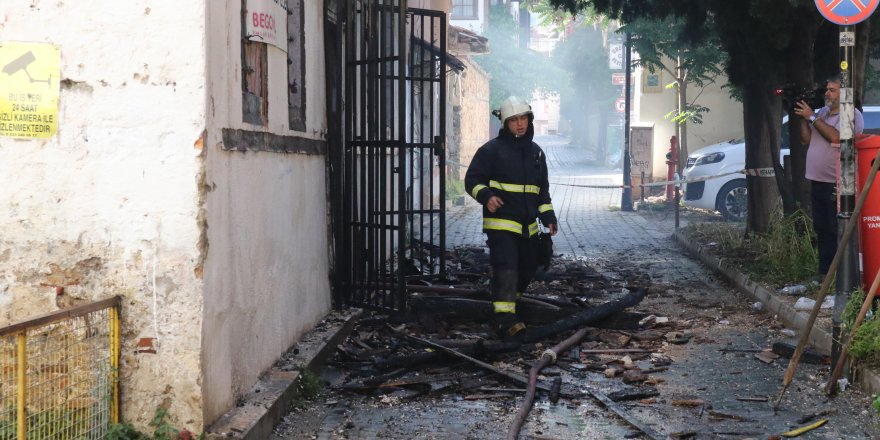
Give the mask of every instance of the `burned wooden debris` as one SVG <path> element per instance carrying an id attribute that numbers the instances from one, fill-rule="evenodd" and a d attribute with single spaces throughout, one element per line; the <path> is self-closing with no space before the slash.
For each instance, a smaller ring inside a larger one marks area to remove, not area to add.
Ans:
<path id="1" fill-rule="evenodd" d="M 690 324 L 628 310 L 656 291 L 649 276 L 634 270 L 620 272 L 612 279 L 579 261 L 564 262 L 538 274 L 527 292 L 517 303 L 517 309 L 528 326 L 516 339 L 496 339 L 489 325 L 493 310 L 489 294 L 490 267 L 487 254 L 480 248 L 463 248 L 448 256 L 448 279 L 409 285 L 407 290 L 408 314 L 402 318 L 367 313 L 350 337 L 339 346 L 333 363 L 345 371 L 342 390 L 383 399 L 417 399 L 440 394 L 456 394 L 460 400 L 510 399 L 512 407 L 520 403 L 524 392 L 529 400 L 540 395 L 552 402 L 559 398 L 574 402 L 590 398 L 649 438 L 664 438 L 629 412 L 626 406 L 672 404 L 670 399 L 664 399 L 658 386 L 665 380 L 652 375 L 664 372 L 673 361 L 661 353 L 672 344 L 687 344 L 691 341 Z M 578 340 L 569 347 L 555 351 L 552 359 L 527 378 L 524 373 L 547 359 L 547 348 L 576 333 Z M 510 433 L 517 433 L 528 417 L 528 404 L 524 404 Z"/>

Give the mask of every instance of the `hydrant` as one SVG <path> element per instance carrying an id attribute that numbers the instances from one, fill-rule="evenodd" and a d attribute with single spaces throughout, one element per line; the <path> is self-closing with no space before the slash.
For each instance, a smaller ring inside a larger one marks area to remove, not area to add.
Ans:
<path id="1" fill-rule="evenodd" d="M 669 152 L 666 153 L 667 175 L 666 182 L 671 182 L 674 180 L 676 167 L 679 159 L 678 155 L 677 140 L 676 136 L 672 136 L 670 139 L 670 143 Z M 671 204 L 674 203 L 673 192 L 674 183 L 668 183 L 666 186 L 666 201 Z"/>

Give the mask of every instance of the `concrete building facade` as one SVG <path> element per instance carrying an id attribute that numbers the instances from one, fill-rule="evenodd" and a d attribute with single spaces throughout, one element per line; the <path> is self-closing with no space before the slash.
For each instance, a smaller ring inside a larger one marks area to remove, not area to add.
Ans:
<path id="1" fill-rule="evenodd" d="M 56 131 L 50 138 L 0 138 L 0 312 L 0 326 L 40 314 L 117 295 L 123 296 L 121 378 L 123 419 L 144 429 L 159 405 L 168 409 L 172 425 L 198 432 L 232 406 L 238 396 L 291 345 L 330 309 L 325 142 L 326 125 L 323 44 L 323 1 L 286 1 L 293 22 L 280 18 L 272 25 L 278 33 L 289 26 L 299 48 L 294 55 L 299 71 L 289 72 L 288 49 L 266 44 L 257 54 L 266 89 L 258 103 L 262 118 L 257 124 L 242 117 L 248 110 L 242 77 L 249 75 L 243 40 L 249 0 L 167 2 L 90 0 L 76 3 L 37 1 L 6 3 L 0 23 L 1 44 L 24 42 L 55 46 L 60 54 Z M 289 92 L 293 75 L 297 78 L 297 93 Z M 267 18 L 255 22 L 268 27 Z"/>

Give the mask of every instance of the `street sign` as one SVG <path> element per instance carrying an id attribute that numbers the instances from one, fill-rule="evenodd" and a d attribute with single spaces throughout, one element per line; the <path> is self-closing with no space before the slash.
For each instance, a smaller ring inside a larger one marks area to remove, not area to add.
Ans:
<path id="1" fill-rule="evenodd" d="M 614 85 L 625 85 L 625 73 L 619 72 L 612 73 L 611 84 Z M 634 75 L 630 75 L 630 84 L 634 84 Z"/>
<path id="2" fill-rule="evenodd" d="M 623 55 L 624 49 L 623 44 L 619 43 L 613 43 L 609 45 L 609 68 L 613 70 L 619 69 L 623 69 Z"/>
<path id="3" fill-rule="evenodd" d="M 623 113 L 625 110 L 625 99 L 624 97 L 620 97 L 615 103 L 615 110 L 620 113 Z"/>
<path id="4" fill-rule="evenodd" d="M 815 3 L 820 13 L 828 20 L 839 25 L 853 25 L 861 22 L 867 19 L 874 11 L 877 7 L 880 0 L 815 0 Z"/>

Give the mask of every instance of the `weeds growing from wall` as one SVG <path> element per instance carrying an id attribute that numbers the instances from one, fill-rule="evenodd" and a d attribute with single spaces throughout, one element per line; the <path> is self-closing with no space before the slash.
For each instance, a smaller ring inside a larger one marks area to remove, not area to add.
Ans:
<path id="1" fill-rule="evenodd" d="M 300 375 L 297 386 L 299 394 L 303 399 L 310 400 L 315 399 L 319 394 L 323 387 L 323 385 L 319 377 L 309 369 L 305 368 L 300 370 Z"/>

